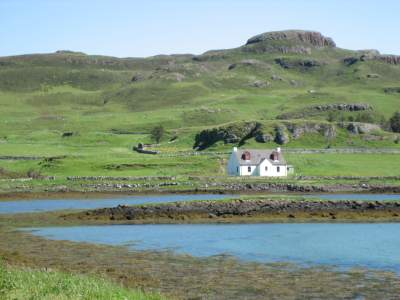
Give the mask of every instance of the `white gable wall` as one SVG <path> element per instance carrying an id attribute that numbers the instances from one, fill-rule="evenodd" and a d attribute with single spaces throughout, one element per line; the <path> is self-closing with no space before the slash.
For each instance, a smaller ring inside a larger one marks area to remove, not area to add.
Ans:
<path id="1" fill-rule="evenodd" d="M 277 166 L 272 164 L 269 160 L 265 159 L 266 160 L 262 161 L 258 167 L 258 172 L 259 176 L 264 176 L 279 177 L 286 176 L 288 175 L 287 170 L 287 165 L 281 165 Z"/>

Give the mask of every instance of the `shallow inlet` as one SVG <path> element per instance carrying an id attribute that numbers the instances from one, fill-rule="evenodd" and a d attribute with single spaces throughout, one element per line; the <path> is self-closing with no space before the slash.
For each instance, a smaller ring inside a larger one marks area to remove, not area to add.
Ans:
<path id="1" fill-rule="evenodd" d="M 82 199 L 42 199 L 26 200 L 4 201 L 0 201 L 0 214 L 9 214 L 35 212 L 55 211 L 59 210 L 82 209 L 92 209 L 110 207 L 115 207 L 119 205 L 134 205 L 158 203 L 163 203 L 181 201 L 206 200 L 217 200 L 232 197 L 231 195 L 209 194 L 169 194 L 167 195 L 156 195 L 134 196 L 130 196 L 110 198 Z"/>
<path id="2" fill-rule="evenodd" d="M 303 265 L 332 265 L 341 268 L 361 267 L 394 271 L 400 274 L 400 237 L 398 233 L 400 229 L 400 223 L 389 223 L 379 224 L 374 224 L 240 224 L 218 225 L 214 224 L 206 225 L 122 225 L 37 228 L 29 229 L 33 234 L 51 239 L 114 245 L 124 245 L 137 250 L 172 250 L 178 253 L 184 253 L 201 257 L 226 254 L 231 255 L 246 261 L 269 262 L 291 262 Z"/>
<path id="3" fill-rule="evenodd" d="M 163 203 L 181 201 L 204 200 L 220 200 L 233 197 L 233 195 L 207 194 L 170 194 L 166 195 L 156 195 L 130 196 L 110 198 L 82 199 L 44 199 L 24 200 L 0 201 L 0 214 L 28 213 L 33 212 L 40 212 L 75 209 L 93 209 L 109 207 L 115 207 L 119 205 L 136 205 L 156 203 Z M 328 200 L 360 200 L 381 201 L 400 200 L 400 194 L 316 194 L 310 195 L 304 194 L 304 196 L 311 197 L 320 198 Z"/>

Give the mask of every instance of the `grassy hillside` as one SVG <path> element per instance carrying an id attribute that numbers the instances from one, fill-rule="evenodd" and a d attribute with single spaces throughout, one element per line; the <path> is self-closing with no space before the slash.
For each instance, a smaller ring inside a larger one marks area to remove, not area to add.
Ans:
<path id="1" fill-rule="evenodd" d="M 105 174 L 122 172 L 128 174 L 156 173 L 183 174 L 218 172 L 223 175 L 220 159 L 197 157 L 169 159 L 143 156 L 132 152 L 132 146 L 140 142 L 152 144 L 150 130 L 161 124 L 166 130 L 158 149 L 163 152 L 192 151 L 198 134 L 205 130 L 240 127 L 247 122 L 259 123 L 258 134 L 272 136 L 267 143 L 260 143 L 254 135 L 245 135 L 234 140 L 218 139 L 206 147 L 206 151 L 226 151 L 238 144 L 243 147 L 271 148 L 276 146 L 276 129 L 281 127 L 287 138 L 283 147 L 294 148 L 334 148 L 338 147 L 377 148 L 400 148 L 399 135 L 390 130 L 388 121 L 395 111 L 400 109 L 400 61 L 397 57 L 390 58 L 373 51 L 351 51 L 336 47 L 333 42 L 314 33 L 286 32 L 267 34 L 251 40 L 245 45 L 235 49 L 211 51 L 199 56 L 187 55 L 160 56 L 145 58 L 122 58 L 87 55 L 79 52 L 59 51 L 55 53 L 17 56 L 0 58 L 0 155 L 31 156 L 64 156 L 52 162 L 34 161 L 0 161 L 3 174 L 25 172 L 31 168 L 49 175 L 70 174 Z M 111 165 L 120 163 L 133 165 L 115 170 Z M 363 130 L 355 130 L 350 123 L 363 124 Z"/>

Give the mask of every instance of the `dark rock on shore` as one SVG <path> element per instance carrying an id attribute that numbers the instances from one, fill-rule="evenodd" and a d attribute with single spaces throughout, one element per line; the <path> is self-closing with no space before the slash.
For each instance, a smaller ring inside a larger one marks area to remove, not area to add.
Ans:
<path id="1" fill-rule="evenodd" d="M 328 214 L 331 219 L 336 219 L 340 213 L 375 213 L 380 214 L 388 212 L 393 216 L 393 214 L 400 214 L 400 202 L 356 201 L 351 200 L 337 201 L 303 200 L 268 200 L 264 199 L 246 200 L 239 199 L 230 201 L 205 201 L 178 203 L 179 202 L 156 205 L 126 206 L 98 209 L 84 213 L 87 218 L 107 217 L 113 220 L 137 220 L 149 218 L 165 218 L 183 220 L 181 221 L 190 220 L 190 216 L 205 219 L 238 216 L 258 216 L 279 214 L 284 213 L 289 218 L 295 218 L 297 213 L 320 214 Z"/>

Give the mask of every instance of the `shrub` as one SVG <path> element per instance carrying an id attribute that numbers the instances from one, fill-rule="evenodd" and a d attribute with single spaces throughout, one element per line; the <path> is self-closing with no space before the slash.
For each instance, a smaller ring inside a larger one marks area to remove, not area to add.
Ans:
<path id="1" fill-rule="evenodd" d="M 394 132 L 400 132 L 400 112 L 396 112 L 392 117 L 389 122 L 391 130 Z"/>
<path id="2" fill-rule="evenodd" d="M 155 127 L 151 130 L 151 138 L 157 143 L 159 143 L 163 137 L 165 133 L 165 130 L 163 126 L 161 125 L 159 125 Z"/>

